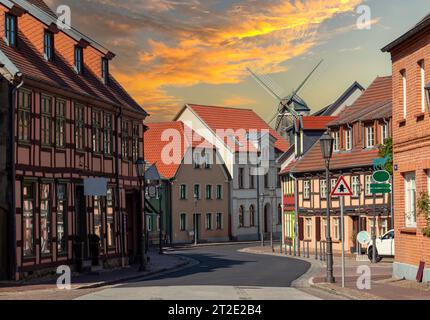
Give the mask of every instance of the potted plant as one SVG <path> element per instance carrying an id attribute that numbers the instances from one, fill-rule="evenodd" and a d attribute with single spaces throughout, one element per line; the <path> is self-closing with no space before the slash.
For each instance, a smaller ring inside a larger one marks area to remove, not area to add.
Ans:
<path id="1" fill-rule="evenodd" d="M 92 265 L 95 266 L 99 265 L 100 245 L 100 240 L 101 240 L 99 236 L 95 234 L 89 234 L 88 237 L 90 254 L 92 261 Z"/>

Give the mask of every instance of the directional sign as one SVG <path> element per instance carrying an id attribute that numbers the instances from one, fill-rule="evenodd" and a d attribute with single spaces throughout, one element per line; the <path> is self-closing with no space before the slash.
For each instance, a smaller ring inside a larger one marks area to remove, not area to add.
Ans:
<path id="1" fill-rule="evenodd" d="M 389 181 L 390 179 L 390 173 L 384 170 L 380 170 L 382 171 L 375 171 L 373 174 L 373 178 L 375 182 L 381 183 L 385 183 Z"/>
<path id="2" fill-rule="evenodd" d="M 331 196 L 351 196 L 353 195 L 353 191 L 352 193 L 351 189 L 343 176 L 341 176 L 337 182 L 332 192 L 331 191 Z"/>
<path id="3" fill-rule="evenodd" d="M 370 190 L 372 194 L 382 194 L 391 193 L 392 191 L 392 189 L 391 184 L 387 183 L 374 183 L 370 185 Z"/>

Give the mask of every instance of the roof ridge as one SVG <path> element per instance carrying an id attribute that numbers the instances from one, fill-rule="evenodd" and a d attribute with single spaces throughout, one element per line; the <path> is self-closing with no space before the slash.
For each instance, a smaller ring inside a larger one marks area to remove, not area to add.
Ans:
<path id="1" fill-rule="evenodd" d="M 187 103 L 185 104 L 191 107 L 194 106 L 208 108 L 214 108 L 227 109 L 236 110 L 243 111 L 241 110 L 247 111 L 251 111 L 256 112 L 251 108 L 239 108 L 235 107 L 221 106 L 208 105 L 198 104 L 191 103 Z"/>

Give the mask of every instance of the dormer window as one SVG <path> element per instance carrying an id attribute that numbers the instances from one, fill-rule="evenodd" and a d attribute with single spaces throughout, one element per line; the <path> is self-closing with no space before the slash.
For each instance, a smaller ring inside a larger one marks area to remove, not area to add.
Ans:
<path id="1" fill-rule="evenodd" d="M 333 145 L 333 151 L 336 152 L 340 151 L 340 135 L 339 131 L 336 131 L 332 133 L 332 136 L 334 140 Z"/>
<path id="2" fill-rule="evenodd" d="M 366 148 L 373 148 L 375 145 L 375 130 L 373 125 L 369 125 L 371 126 L 366 126 L 365 130 L 366 132 Z"/>
<path id="3" fill-rule="evenodd" d="M 347 128 L 345 131 L 345 149 L 348 151 L 352 150 L 352 130 L 351 128 Z"/>
<path id="4" fill-rule="evenodd" d="M 47 61 L 53 61 L 54 55 L 54 34 L 49 31 L 45 30 L 44 37 L 44 56 Z"/>
<path id="5" fill-rule="evenodd" d="M 12 47 L 16 47 L 17 41 L 17 17 L 13 15 L 9 14 L 5 14 L 5 40 L 7 45 Z"/>
<path id="6" fill-rule="evenodd" d="M 83 72 L 83 48 L 79 46 L 75 46 L 74 53 L 74 58 L 75 70 L 78 74 L 82 74 Z"/>
<path id="7" fill-rule="evenodd" d="M 109 80 L 109 60 L 105 58 L 102 58 L 101 61 L 101 67 L 102 75 L 102 79 L 105 84 L 107 84 Z"/>

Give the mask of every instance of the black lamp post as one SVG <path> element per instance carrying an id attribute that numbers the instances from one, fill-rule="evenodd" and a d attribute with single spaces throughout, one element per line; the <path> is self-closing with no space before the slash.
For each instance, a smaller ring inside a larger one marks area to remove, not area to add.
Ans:
<path id="1" fill-rule="evenodd" d="M 331 229 L 330 216 L 331 204 L 330 193 L 331 189 L 329 175 L 329 170 L 330 160 L 332 156 L 333 152 L 333 148 L 334 140 L 330 135 L 325 134 L 320 138 L 320 142 L 323 159 L 325 160 L 326 170 L 326 181 L 327 191 L 326 195 L 327 203 L 326 215 L 327 223 L 326 237 L 327 247 L 327 283 L 335 283 L 335 279 L 333 275 L 333 255 L 332 246 Z"/>
<path id="2" fill-rule="evenodd" d="M 146 187 L 145 175 L 146 169 L 146 161 L 140 158 L 135 163 L 138 176 L 139 180 L 140 196 L 141 201 L 143 201 L 143 215 L 140 211 L 140 221 L 143 222 L 139 225 L 139 229 L 141 232 L 141 243 L 140 264 L 139 271 L 145 271 L 147 262 L 146 253 L 146 223 L 145 197 L 145 193 L 144 191 Z M 142 205 L 141 208 L 142 210 Z"/>

